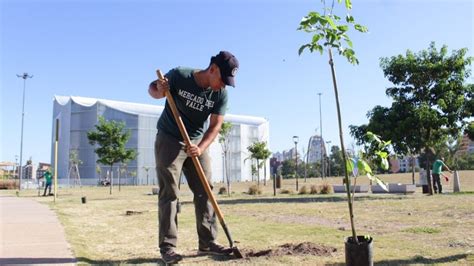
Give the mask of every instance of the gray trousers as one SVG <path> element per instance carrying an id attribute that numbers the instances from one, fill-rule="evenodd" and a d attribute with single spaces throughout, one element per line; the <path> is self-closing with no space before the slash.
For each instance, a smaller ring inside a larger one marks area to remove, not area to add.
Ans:
<path id="1" fill-rule="evenodd" d="M 177 244 L 177 199 L 179 194 L 178 183 L 182 170 L 186 178 L 189 186 L 194 195 L 193 201 L 195 207 L 196 227 L 199 239 L 199 248 L 207 248 L 210 242 L 216 241 L 217 232 L 216 216 L 211 204 L 208 201 L 208 197 L 200 180 L 191 158 L 187 155 L 179 141 L 173 137 L 162 132 L 159 132 L 156 137 L 155 144 L 155 153 L 156 169 L 159 185 L 158 215 L 159 223 L 159 243 L 160 251 L 165 251 L 171 248 L 175 248 Z M 202 153 L 199 160 L 210 185 L 211 183 L 211 161 L 207 150 Z M 192 142 L 196 144 L 201 140 L 194 140 Z"/>

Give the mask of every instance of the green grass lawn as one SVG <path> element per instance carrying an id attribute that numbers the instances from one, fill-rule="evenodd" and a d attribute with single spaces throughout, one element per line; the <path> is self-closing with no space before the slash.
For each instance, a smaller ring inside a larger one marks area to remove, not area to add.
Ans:
<path id="1" fill-rule="evenodd" d="M 182 211 L 179 215 L 179 228 L 178 251 L 186 256 L 183 263 L 193 264 L 241 264 L 336 265 L 344 263 L 344 237 L 351 235 L 345 194 L 316 195 L 280 194 L 274 195 L 271 180 L 265 187 L 262 182 L 263 195 L 255 196 L 246 194 L 251 182 L 232 184 L 232 196 L 216 195 L 234 240 L 241 242 L 237 245 L 243 252 L 273 249 L 284 244 L 310 242 L 328 247 L 335 247 L 337 251 L 328 256 L 297 255 L 251 257 L 243 260 L 230 260 L 208 256 L 197 256 L 197 242 L 192 195 L 186 185 L 182 186 Z M 438 264 L 449 265 L 474 264 L 474 193 L 452 194 L 452 178 L 449 183 L 442 181 L 447 194 L 430 196 L 423 195 L 420 188 L 412 195 L 386 194 L 359 194 L 355 201 L 355 224 L 358 235 L 371 235 L 374 239 L 374 259 L 376 264 L 383 265 L 418 264 Z M 109 187 L 88 187 L 72 189 L 60 189 L 55 204 L 52 197 L 37 197 L 36 191 L 22 191 L 20 196 L 34 199 L 49 205 L 57 214 L 65 229 L 67 238 L 79 263 L 150 263 L 159 262 L 160 255 L 157 246 L 157 195 L 150 195 L 151 187 L 133 187 L 127 186 L 118 191 L 118 187 L 114 187 L 114 194 L 109 196 Z M 474 191 L 474 171 L 465 171 L 460 174 L 462 191 Z M 323 183 L 341 184 L 341 178 L 328 178 L 324 181 L 317 179 L 299 179 L 299 186 L 319 185 Z M 383 180 L 393 183 L 411 183 L 411 174 L 382 175 Z M 284 180 L 282 188 L 295 190 L 295 180 Z M 227 239 L 220 227 L 219 242 L 228 245 Z M 144 213 L 133 215 L 125 215 L 127 210 L 140 211 Z M 81 195 L 87 196 L 87 204 L 81 204 Z M 357 184 L 367 184 L 366 179 L 360 177 Z M 216 183 L 214 191 L 224 185 Z"/>

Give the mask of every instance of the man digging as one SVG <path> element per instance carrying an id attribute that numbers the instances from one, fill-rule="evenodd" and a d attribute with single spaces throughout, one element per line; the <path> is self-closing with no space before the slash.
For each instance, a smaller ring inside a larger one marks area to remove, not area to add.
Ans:
<path id="1" fill-rule="evenodd" d="M 198 247 L 200 254 L 230 255 L 232 248 L 226 248 L 216 242 L 217 232 L 216 216 L 191 159 L 192 155 L 198 157 L 206 176 L 211 185 L 211 163 L 208 148 L 218 134 L 222 124 L 227 107 L 227 97 L 226 85 L 235 86 L 234 79 L 239 63 L 235 56 L 225 50 L 220 53 L 212 57 L 209 66 L 203 70 L 180 67 L 172 69 L 165 75 L 165 79 L 156 80 L 151 83 L 148 91 L 151 97 L 158 99 L 164 98 L 168 90 L 176 103 L 176 104 L 192 143 L 188 146 L 182 147 L 183 139 L 168 102 L 166 102 L 165 108 L 159 119 L 157 126 L 158 131 L 155 142 L 155 152 L 156 170 L 160 186 L 158 203 L 159 217 L 159 247 L 162 258 L 165 263 L 175 263 L 180 261 L 183 257 L 175 251 L 177 244 L 177 215 L 178 181 L 182 170 L 185 175 L 189 186 L 194 195 L 196 226 L 199 240 Z M 204 132 L 204 124 L 210 116 L 209 128 Z"/>

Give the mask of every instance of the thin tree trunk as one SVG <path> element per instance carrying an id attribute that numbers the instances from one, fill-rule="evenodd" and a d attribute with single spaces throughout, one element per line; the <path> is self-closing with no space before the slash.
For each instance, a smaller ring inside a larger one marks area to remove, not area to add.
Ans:
<path id="1" fill-rule="evenodd" d="M 350 189 L 350 178 L 349 180 L 346 164 L 347 159 L 346 158 L 346 154 L 343 137 L 342 125 L 342 121 L 340 107 L 337 85 L 336 76 L 333 59 L 331 50 L 329 47 L 329 62 L 331 69 L 335 95 L 336 101 L 338 121 L 339 131 L 343 161 L 343 167 L 345 179 L 346 187 L 346 191 L 348 199 L 348 204 L 350 217 L 350 221 L 352 232 L 353 239 L 356 244 L 358 244 L 358 241 L 355 229 L 354 222 L 353 208 L 352 203 Z"/>
<path id="2" fill-rule="evenodd" d="M 112 195 L 113 178 L 112 170 L 112 166 L 111 164 L 109 173 L 110 183 L 110 195 Z"/>
<path id="3" fill-rule="evenodd" d="M 429 151 L 429 148 L 425 148 L 426 163 L 425 163 L 427 179 L 428 187 L 428 191 L 429 195 L 433 195 L 433 189 L 431 175 L 431 169 L 432 153 L 433 152 Z"/>
<path id="4" fill-rule="evenodd" d="M 119 165 L 118 172 L 118 178 L 119 192 L 121 191 L 121 176 L 120 171 L 120 167 Z"/>
<path id="5" fill-rule="evenodd" d="M 259 176 L 259 172 L 260 168 L 259 164 L 259 160 L 257 158 L 257 186 L 258 188 L 260 183 Z"/>
<path id="6" fill-rule="evenodd" d="M 230 198 L 230 191 L 231 187 L 230 180 L 230 169 L 229 165 L 230 159 L 230 155 L 227 150 L 226 152 L 225 159 L 226 164 L 225 165 L 226 170 L 227 186 L 228 195 Z"/>
<path id="7" fill-rule="evenodd" d="M 264 186 L 266 186 L 266 160 L 264 160 Z"/>
<path id="8" fill-rule="evenodd" d="M 412 164 L 412 184 L 415 184 L 415 157 L 413 154 L 411 158 Z"/>

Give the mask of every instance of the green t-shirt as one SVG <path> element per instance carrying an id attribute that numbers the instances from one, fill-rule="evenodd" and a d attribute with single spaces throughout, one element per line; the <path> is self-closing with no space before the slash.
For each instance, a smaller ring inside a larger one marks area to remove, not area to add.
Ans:
<path id="1" fill-rule="evenodd" d="M 443 162 L 439 159 L 437 160 L 433 163 L 432 172 L 434 174 L 440 174 L 442 172 Z"/>
<path id="2" fill-rule="evenodd" d="M 50 184 L 52 181 L 52 176 L 51 172 L 47 171 L 44 173 L 44 176 L 46 183 Z"/>
<path id="3" fill-rule="evenodd" d="M 188 134 L 191 139 L 196 139 L 201 137 L 204 131 L 204 125 L 210 114 L 224 115 L 227 107 L 227 91 L 225 88 L 219 91 L 214 91 L 209 88 L 202 88 L 197 85 L 194 78 L 193 73 L 195 69 L 179 67 L 171 70 L 165 75 L 168 80 L 170 88 L 170 92 L 176 104 Z M 157 124 L 157 129 L 175 137 L 180 140 L 183 140 L 178 127 L 175 121 L 169 104 L 166 102 L 164 111 L 161 115 Z"/>

